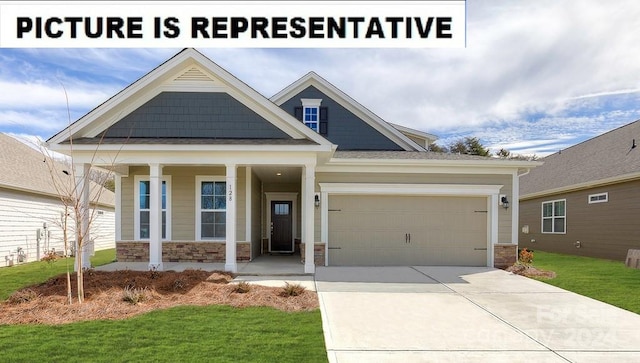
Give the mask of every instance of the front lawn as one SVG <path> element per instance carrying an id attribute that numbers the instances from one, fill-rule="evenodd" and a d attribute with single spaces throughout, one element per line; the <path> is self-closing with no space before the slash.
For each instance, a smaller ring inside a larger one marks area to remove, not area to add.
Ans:
<path id="1" fill-rule="evenodd" d="M 0 326 L 0 338 L 3 360 L 7 362 L 28 362 L 49 361 L 74 362 L 326 362 L 327 358 L 324 343 L 320 311 L 289 313 L 265 307 L 249 308 L 236 308 L 212 305 L 203 307 L 184 306 L 151 313 L 126 320 L 110 321 L 90 321 L 56 326 L 28 325 Z"/>
<path id="2" fill-rule="evenodd" d="M 5 300 L 14 292 L 23 287 L 34 284 L 44 282 L 50 278 L 67 272 L 67 265 L 73 273 L 73 268 L 74 258 L 62 258 L 52 262 L 39 261 L 27 263 L 10 267 L 4 267 L 0 268 L 0 301 Z M 91 259 L 92 266 L 100 266 L 111 262 L 115 260 L 115 249 L 95 251 L 95 255 Z"/>
<path id="3" fill-rule="evenodd" d="M 591 298 L 605 302 L 636 313 L 640 314 L 640 270 L 626 267 L 623 262 L 576 256 L 553 253 L 535 250 L 533 264 L 537 268 L 556 272 L 557 277 L 553 279 L 540 279 L 544 282 Z"/>

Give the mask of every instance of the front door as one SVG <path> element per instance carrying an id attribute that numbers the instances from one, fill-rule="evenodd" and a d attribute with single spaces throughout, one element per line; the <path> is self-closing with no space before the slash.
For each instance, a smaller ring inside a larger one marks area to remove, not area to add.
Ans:
<path id="1" fill-rule="evenodd" d="M 293 252 L 294 248 L 292 232 L 292 223 L 293 219 L 292 212 L 292 201 L 271 201 L 271 239 L 270 252 Z"/>

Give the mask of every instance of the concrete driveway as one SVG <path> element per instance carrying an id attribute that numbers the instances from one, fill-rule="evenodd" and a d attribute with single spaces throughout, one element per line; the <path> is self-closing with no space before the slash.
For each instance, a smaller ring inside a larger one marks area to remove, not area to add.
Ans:
<path id="1" fill-rule="evenodd" d="M 315 277 L 319 297 L 328 356 L 330 362 L 522 362 L 640 362 L 640 315 L 635 314 L 537 281 L 490 268 L 446 267 L 323 267 L 317 269 Z"/>

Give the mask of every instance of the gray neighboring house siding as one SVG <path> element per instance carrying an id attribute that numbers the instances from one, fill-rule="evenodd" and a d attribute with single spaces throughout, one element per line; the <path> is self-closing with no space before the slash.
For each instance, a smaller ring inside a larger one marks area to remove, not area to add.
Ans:
<path id="1" fill-rule="evenodd" d="M 640 119 L 541 159 L 544 164 L 531 170 L 529 174 L 522 176 L 520 180 L 520 246 L 531 249 L 624 261 L 629 249 L 640 249 L 640 148 L 636 145 L 640 137 Z M 566 199 L 566 229 L 564 233 L 542 233 L 542 203 Z M 589 196 L 607 193 L 607 200 L 589 204 Z M 521 229 L 528 225 L 528 234 Z"/>
<path id="2" fill-rule="evenodd" d="M 322 99 L 321 107 L 327 107 L 328 117 L 328 122 L 326 138 L 334 144 L 338 145 L 338 150 L 382 150 L 399 151 L 403 150 L 402 148 L 325 94 L 312 86 L 310 86 L 304 90 L 283 103 L 280 107 L 293 116 L 295 116 L 295 108 L 302 106 L 301 99 L 305 98 L 312 99 Z"/>
<path id="3" fill-rule="evenodd" d="M 520 202 L 520 224 L 529 226 L 529 233 L 524 233 L 520 229 L 519 238 L 520 248 L 527 248 L 531 250 L 540 250 L 582 256 L 601 258 L 620 261 L 624 261 L 629 249 L 640 249 L 640 181 L 634 181 L 587 189 L 555 195 L 546 196 Z M 556 200 L 566 200 L 566 234 L 542 233 L 542 203 Z M 608 193 L 608 202 L 602 203 L 588 203 L 589 194 Z M 580 242 L 578 249 L 576 241 Z"/>
<path id="4" fill-rule="evenodd" d="M 290 139 L 291 137 L 231 96 L 225 93 L 195 92 L 163 92 L 158 95 L 110 127 L 105 134 L 106 138 L 130 137 L 135 138 L 177 138 L 252 139 Z"/>

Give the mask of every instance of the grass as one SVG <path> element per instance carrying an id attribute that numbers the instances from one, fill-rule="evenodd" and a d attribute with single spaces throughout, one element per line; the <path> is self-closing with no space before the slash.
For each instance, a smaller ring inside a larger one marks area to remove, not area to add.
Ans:
<path id="1" fill-rule="evenodd" d="M 270 308 L 260 307 L 242 309 L 214 305 L 202 307 L 184 306 L 153 312 L 126 320 L 112 321 L 89 321 L 55 326 L 43 325 L 0 325 L 0 344 L 3 362 L 61 361 L 68 362 L 291 362 L 327 362 L 320 311 L 289 313 Z M 44 262 L 36 262 L 0 269 L 0 299 L 4 300 L 13 292 L 25 286 L 41 282 L 66 271 L 67 261 L 72 268 L 73 259 L 60 259 L 51 264 Z M 92 265 L 96 266 L 112 262 L 115 257 L 115 250 L 97 251 L 92 260 Z"/>
<path id="2" fill-rule="evenodd" d="M 14 292 L 23 287 L 46 281 L 50 278 L 66 272 L 68 265 L 72 272 L 74 258 L 61 258 L 51 263 L 42 261 L 34 262 L 18 265 L 11 267 L 4 267 L 0 268 L 0 301 L 5 300 Z M 115 260 L 115 249 L 95 251 L 95 255 L 91 259 L 92 266 L 100 266 L 111 262 Z"/>
<path id="3" fill-rule="evenodd" d="M 184 306 L 161 311 L 157 311 L 130 319 L 117 321 L 92 321 L 55 326 L 29 325 L 0 326 L 0 338 L 3 360 L 7 362 L 61 361 L 68 362 L 251 362 L 327 362 L 319 309 L 312 312 L 287 313 L 270 308 L 251 308 L 241 309 L 223 306 L 190 307 Z"/>
<path id="4" fill-rule="evenodd" d="M 535 250 L 533 265 L 538 268 L 556 272 L 557 278 L 541 281 L 609 304 L 640 314 L 640 270 L 626 267 L 623 262 L 553 253 Z"/>

